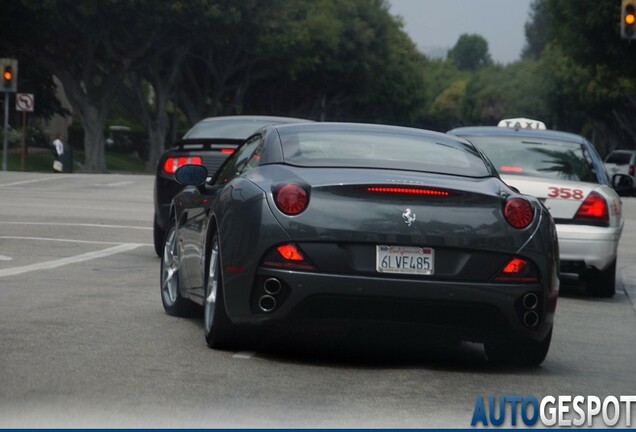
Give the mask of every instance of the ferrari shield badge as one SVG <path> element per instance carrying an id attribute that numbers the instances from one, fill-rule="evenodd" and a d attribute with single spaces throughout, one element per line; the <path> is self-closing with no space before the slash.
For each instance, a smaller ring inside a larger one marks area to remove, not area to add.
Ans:
<path id="1" fill-rule="evenodd" d="M 404 212 L 403 211 L 402 216 L 405 222 L 408 226 L 411 226 L 414 221 L 416 220 L 416 214 L 412 212 L 411 208 L 406 208 Z"/>

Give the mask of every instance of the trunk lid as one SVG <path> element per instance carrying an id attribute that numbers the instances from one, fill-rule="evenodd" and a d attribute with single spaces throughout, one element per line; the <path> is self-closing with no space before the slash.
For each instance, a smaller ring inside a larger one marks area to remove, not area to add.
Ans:
<path id="1" fill-rule="evenodd" d="M 311 185 L 308 207 L 298 216 L 288 216 L 278 210 L 271 192 L 271 184 L 259 183 L 267 194 L 270 207 L 277 220 L 295 241 L 318 241 L 348 243 L 365 243 L 395 245 L 415 245 L 503 251 L 516 251 L 527 241 L 537 223 L 537 216 L 529 228 L 522 230 L 513 229 L 504 219 L 503 208 L 506 192 L 501 190 L 502 183 L 496 178 L 475 178 L 435 175 L 388 170 L 304 168 L 283 167 L 279 165 L 261 167 L 269 172 L 261 178 L 275 178 L 274 184 L 278 181 Z M 422 194 L 403 193 L 418 189 Z"/>

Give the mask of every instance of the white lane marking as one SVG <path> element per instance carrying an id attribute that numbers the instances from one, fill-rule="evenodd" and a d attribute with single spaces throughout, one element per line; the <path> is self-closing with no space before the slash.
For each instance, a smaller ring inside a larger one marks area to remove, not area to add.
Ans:
<path id="1" fill-rule="evenodd" d="M 233 358 L 242 359 L 251 359 L 256 353 L 257 352 L 251 351 L 242 351 L 233 355 Z"/>
<path id="2" fill-rule="evenodd" d="M 0 261 L 11 261 L 12 259 L 12 258 L 7 256 L 1 255 L 0 256 Z"/>
<path id="3" fill-rule="evenodd" d="M 54 241 L 68 243 L 98 244 L 111 245 L 121 245 L 121 242 L 92 241 L 82 240 L 63 239 L 53 238 L 34 237 L 20 236 L 0 236 L 0 239 L 26 240 L 47 241 Z M 141 246 L 154 246 L 153 244 L 139 243 L 135 243 L 136 245 Z"/>
<path id="4" fill-rule="evenodd" d="M 64 178 L 56 174 L 56 176 L 46 177 L 37 179 L 27 180 L 10 183 L 4 184 L 0 184 L 0 187 L 6 187 L 18 185 L 34 183 L 43 181 L 47 181 L 53 179 L 57 179 Z"/>
<path id="5" fill-rule="evenodd" d="M 73 223 L 64 223 L 42 222 L 25 222 L 13 221 L 9 222 L 5 221 L 0 221 L 0 225 L 4 224 L 23 225 L 33 225 L 56 226 L 91 227 L 104 228 L 114 228 L 131 229 L 150 230 L 154 229 L 151 227 L 132 226 L 120 225 L 91 224 Z"/>
<path id="6" fill-rule="evenodd" d="M 109 256 L 115 254 L 132 250 L 142 246 L 141 244 L 132 244 L 122 244 L 99 251 L 91 252 L 66 258 L 55 260 L 19 267 L 0 270 L 0 277 L 13 276 L 33 271 L 51 269 L 57 268 L 65 265 L 88 261 Z"/>
<path id="7" fill-rule="evenodd" d="M 121 182 L 105 183 L 96 183 L 92 184 L 95 186 L 106 187 L 114 187 L 127 185 L 131 184 L 135 184 L 134 183 L 133 181 L 119 181 Z"/>

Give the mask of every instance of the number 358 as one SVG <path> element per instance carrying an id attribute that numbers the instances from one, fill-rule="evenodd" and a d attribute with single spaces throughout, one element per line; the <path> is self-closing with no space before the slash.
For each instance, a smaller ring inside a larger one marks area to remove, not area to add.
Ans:
<path id="1" fill-rule="evenodd" d="M 563 188 L 553 187 L 549 187 L 550 194 L 546 195 L 550 198 L 573 199 L 578 200 L 582 200 L 584 192 L 579 189 Z"/>

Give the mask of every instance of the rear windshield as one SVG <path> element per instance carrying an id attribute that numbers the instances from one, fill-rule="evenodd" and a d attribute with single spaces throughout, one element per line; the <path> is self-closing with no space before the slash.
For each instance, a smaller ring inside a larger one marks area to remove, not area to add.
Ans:
<path id="1" fill-rule="evenodd" d="M 281 123 L 273 120 L 255 119 L 245 119 L 235 120 L 225 120 L 203 121 L 198 123 L 189 130 L 183 137 L 184 139 L 203 138 L 217 138 L 240 139 L 246 139 L 256 131 L 265 126 L 272 124 Z"/>
<path id="2" fill-rule="evenodd" d="M 630 158 L 631 160 L 632 155 L 631 153 L 623 152 L 612 152 L 607 158 L 605 162 L 608 163 L 612 163 L 618 165 L 626 165 L 630 163 Z"/>
<path id="3" fill-rule="evenodd" d="M 284 162 L 292 165 L 308 167 L 341 167 L 380 168 L 419 171 L 476 177 L 483 177 L 493 175 L 479 153 L 470 145 L 454 141 L 437 142 L 432 138 L 416 135 L 359 131 L 316 131 L 294 132 L 287 131 L 282 136 Z"/>
<path id="4" fill-rule="evenodd" d="M 514 175 L 538 177 L 597 183 L 598 179 L 594 170 L 592 157 L 582 144 L 554 140 L 514 137 L 495 137 L 473 136 L 475 137 L 465 137 L 482 150 L 493 163 L 501 175 Z"/>

